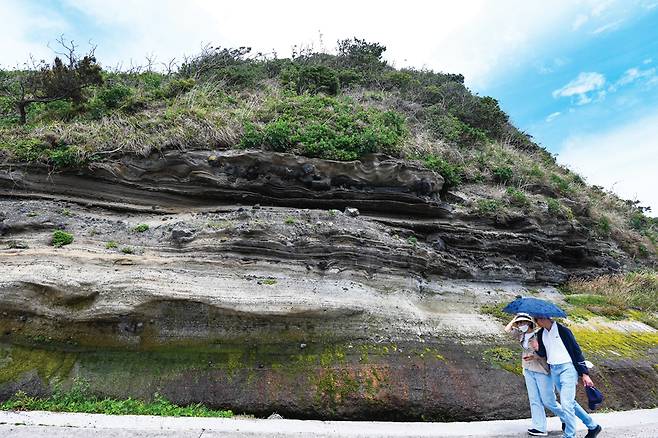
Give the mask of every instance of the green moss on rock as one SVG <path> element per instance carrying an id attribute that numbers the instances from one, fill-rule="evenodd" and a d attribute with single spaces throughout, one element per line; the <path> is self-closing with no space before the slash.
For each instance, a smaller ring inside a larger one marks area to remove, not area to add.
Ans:
<path id="1" fill-rule="evenodd" d="M 76 354 L 59 351 L 35 349 L 13 345 L 0 345 L 0 383 L 4 383 L 18 380 L 23 375 L 30 372 L 36 372 L 39 377 L 46 382 L 53 380 L 60 380 L 68 377 L 76 360 Z"/>

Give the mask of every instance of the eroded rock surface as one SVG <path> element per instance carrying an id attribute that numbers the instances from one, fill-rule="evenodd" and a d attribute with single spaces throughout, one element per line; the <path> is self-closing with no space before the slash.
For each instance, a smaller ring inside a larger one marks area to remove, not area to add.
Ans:
<path id="1" fill-rule="evenodd" d="M 530 292 L 553 299 L 560 299 L 550 285 L 572 275 L 591 275 L 616 271 L 628 262 L 609 242 L 597 240 L 572 225 L 534 217 L 479 217 L 441 200 L 442 177 L 396 160 L 376 156 L 362 162 L 340 163 L 258 151 L 202 152 L 171 152 L 144 159 L 129 158 L 78 171 L 49 174 L 44 168 L 0 167 L 0 331 L 0 399 L 21 388 L 33 393 L 47 392 L 53 383 L 80 377 L 89 381 L 93 390 L 104 395 L 150 397 L 157 391 L 178 403 L 200 402 L 258 414 L 278 412 L 286 417 L 398 419 L 476 419 L 526 416 L 515 395 L 524 393 L 513 342 L 501 336 L 501 323 L 482 312 L 482 306 Z M 651 389 L 658 384 L 656 361 L 657 332 L 645 326 L 641 330 L 621 328 L 618 343 L 634 346 L 616 355 L 597 344 L 591 348 L 611 407 L 650 406 L 658 401 Z M 52 231 L 60 228 L 74 235 L 74 243 L 57 249 L 50 245 Z"/>

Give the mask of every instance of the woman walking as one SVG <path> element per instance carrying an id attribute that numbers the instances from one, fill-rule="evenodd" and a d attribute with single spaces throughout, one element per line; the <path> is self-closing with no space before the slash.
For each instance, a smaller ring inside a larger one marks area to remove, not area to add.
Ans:
<path id="1" fill-rule="evenodd" d="M 562 410 L 556 399 L 553 383 L 550 374 L 550 369 L 545 359 L 538 355 L 532 347 L 533 342 L 536 338 L 537 328 L 536 322 L 530 315 L 523 313 L 518 313 L 506 327 L 506 331 L 512 333 L 522 346 L 522 365 L 530 406 L 532 421 L 532 428 L 528 430 L 528 434 L 534 436 L 547 436 L 547 422 L 544 407 L 552 411 L 555 415 L 559 416 Z"/>

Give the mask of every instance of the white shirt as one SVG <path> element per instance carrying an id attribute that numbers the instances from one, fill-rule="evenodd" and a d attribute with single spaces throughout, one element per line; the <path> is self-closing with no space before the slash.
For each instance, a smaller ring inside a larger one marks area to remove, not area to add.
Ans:
<path id="1" fill-rule="evenodd" d="M 546 349 L 547 359 L 547 363 L 550 365 L 555 365 L 567 363 L 571 363 L 572 360 L 559 334 L 557 323 L 553 322 L 550 330 L 543 329 L 542 340 Z"/>

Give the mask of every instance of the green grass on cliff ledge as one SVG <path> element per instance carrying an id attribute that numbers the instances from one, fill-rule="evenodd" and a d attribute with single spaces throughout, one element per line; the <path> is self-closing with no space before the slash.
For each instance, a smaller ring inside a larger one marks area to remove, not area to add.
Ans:
<path id="1" fill-rule="evenodd" d="M 654 271 L 641 271 L 600 277 L 588 280 L 580 279 L 571 280 L 561 287 L 562 292 L 566 295 L 565 300 L 571 307 L 568 311 L 570 316 L 575 315 L 577 319 L 587 319 L 591 316 L 596 315 L 614 319 L 628 318 L 640 321 L 658 330 L 658 273 Z"/>
<path id="2" fill-rule="evenodd" d="M 194 404 L 186 406 L 177 406 L 157 393 L 152 401 L 146 402 L 130 398 L 122 400 L 107 398 L 99 398 L 90 394 L 86 384 L 76 381 L 70 391 L 55 390 L 52 396 L 46 398 L 32 397 L 21 391 L 18 392 L 8 400 L 0 404 L 0 410 L 11 411 L 39 410 L 57 412 L 68 412 L 91 413 L 114 415 L 143 415 L 193 417 L 233 417 L 233 412 L 229 410 L 212 410 L 200 404 Z"/>

